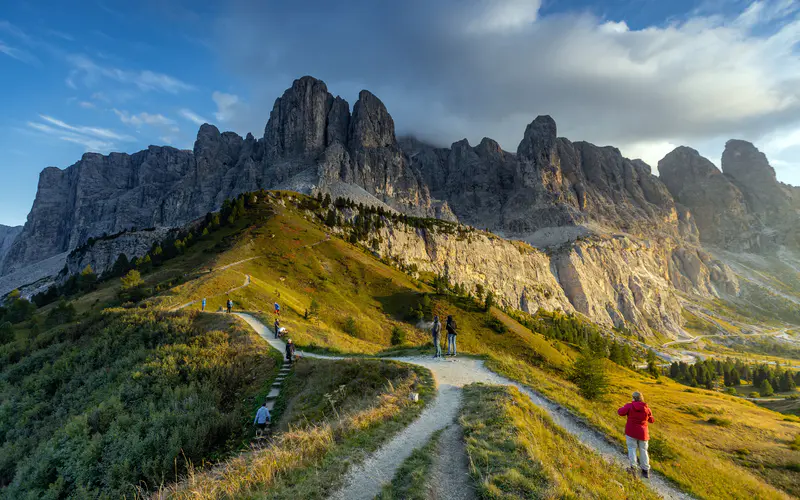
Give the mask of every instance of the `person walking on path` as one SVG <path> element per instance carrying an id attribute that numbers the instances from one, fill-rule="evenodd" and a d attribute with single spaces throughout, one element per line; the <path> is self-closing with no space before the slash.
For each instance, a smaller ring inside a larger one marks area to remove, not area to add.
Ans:
<path id="1" fill-rule="evenodd" d="M 269 421 L 271 421 L 271 416 L 265 402 L 264 402 L 257 412 L 254 421 L 254 425 L 256 425 L 256 436 L 262 435 L 266 428 Z"/>
<path id="2" fill-rule="evenodd" d="M 650 409 L 644 401 L 644 396 L 638 391 L 632 394 L 632 402 L 626 404 L 617 410 L 620 416 L 627 416 L 627 421 L 625 429 L 626 441 L 631 468 L 631 472 L 635 474 L 637 463 L 637 449 L 639 454 L 638 460 L 638 464 L 642 472 L 642 477 L 649 478 L 649 472 L 650 468 L 648 450 L 649 433 L 648 428 L 648 423 L 654 423 L 654 418 Z"/>
<path id="3" fill-rule="evenodd" d="M 206 298 L 203 298 L 201 301 L 201 311 L 204 311 L 206 307 L 206 302 L 207 304 Z"/>
<path id="4" fill-rule="evenodd" d="M 275 313 L 278 317 L 280 314 L 280 306 L 277 302 L 273 304 L 275 305 L 274 306 Z"/>
<path id="5" fill-rule="evenodd" d="M 277 339 L 279 338 L 279 333 L 280 323 L 278 318 L 276 318 L 274 322 L 274 338 Z"/>
<path id="6" fill-rule="evenodd" d="M 227 301 L 226 305 L 227 307 L 227 312 L 229 315 L 232 311 L 233 303 L 231 299 L 229 298 Z"/>
<path id="7" fill-rule="evenodd" d="M 456 342 L 457 328 L 456 323 L 452 316 L 453 315 L 448 315 L 446 324 L 447 338 L 447 355 L 456 356 Z"/>
<path id="8" fill-rule="evenodd" d="M 435 347 L 435 353 L 434 358 L 442 358 L 442 353 L 440 341 L 441 325 L 438 315 L 434 317 L 432 329 L 433 342 Z"/>
<path id="9" fill-rule="evenodd" d="M 287 340 L 286 349 L 286 358 L 290 365 L 293 363 L 295 354 L 295 346 L 290 338 Z"/>

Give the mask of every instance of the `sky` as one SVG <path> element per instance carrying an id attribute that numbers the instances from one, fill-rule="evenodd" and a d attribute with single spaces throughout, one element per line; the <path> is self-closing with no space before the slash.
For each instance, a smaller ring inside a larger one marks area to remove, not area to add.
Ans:
<path id="1" fill-rule="evenodd" d="M 35 196 L 39 171 L 48 166 L 64 168 L 78 161 L 85 151 L 133 153 L 152 144 L 191 149 L 200 123 L 210 122 L 222 129 L 261 137 L 273 103 L 295 78 L 308 74 L 326 81 L 329 91 L 353 104 L 362 87 L 381 97 L 395 121 L 398 135 L 409 134 L 443 147 L 463 138 L 476 145 L 485 135 L 498 141 L 504 149 L 515 151 L 527 124 L 542 113 L 554 116 L 560 136 L 618 147 L 626 157 L 645 159 L 656 171 L 657 161 L 678 145 L 692 146 L 717 165 L 728 138 L 751 140 L 768 156 L 781 181 L 800 186 L 800 2 L 796 0 L 385 0 L 295 0 L 291 2 L 252 0 L 31 1 L 19 0 L 0 9 L 0 224 L 23 225 Z"/>

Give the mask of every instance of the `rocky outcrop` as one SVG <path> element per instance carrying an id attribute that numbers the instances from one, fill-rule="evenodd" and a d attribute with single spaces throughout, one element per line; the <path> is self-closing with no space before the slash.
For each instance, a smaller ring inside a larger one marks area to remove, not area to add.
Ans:
<path id="1" fill-rule="evenodd" d="M 67 270 L 66 276 L 79 273 L 89 265 L 98 275 L 102 275 L 112 269 L 120 254 L 124 254 L 129 261 L 133 261 L 136 257 L 144 257 L 152 248 L 154 243 L 159 243 L 171 236 L 176 237 L 178 229 L 163 228 L 135 231 L 128 231 L 111 237 L 100 239 L 87 246 L 83 246 L 70 253 L 67 257 L 65 265 Z"/>
<path id="2" fill-rule="evenodd" d="M 772 254 L 783 245 L 800 249 L 800 225 L 797 220 L 799 206 L 796 188 L 778 183 L 774 170 L 769 164 L 765 155 L 749 142 L 737 140 L 727 142 L 722 158 L 722 171 L 692 148 L 678 147 L 659 162 L 659 170 L 662 179 L 676 201 L 690 210 L 699 229 L 701 240 L 707 244 L 733 251 L 767 252 Z"/>
<path id="3" fill-rule="evenodd" d="M 644 335 L 650 335 L 655 331 L 669 335 L 681 333 L 682 317 L 678 291 L 709 297 L 738 293 L 738 281 L 729 268 L 696 247 L 684 247 L 671 240 L 643 241 L 625 237 L 593 237 L 566 244 L 545 252 L 521 242 L 508 241 L 484 232 L 463 227 L 445 226 L 428 230 L 390 222 L 379 233 L 377 252 L 382 256 L 394 258 L 407 265 L 416 265 L 419 270 L 448 276 L 452 283 L 461 283 L 473 291 L 477 283 L 494 292 L 502 305 L 533 313 L 540 309 L 579 312 L 596 322 L 612 327 L 624 326 Z"/>
<path id="4" fill-rule="evenodd" d="M 669 153 L 658 165 L 660 177 L 676 201 L 690 209 L 698 228 L 702 241 L 714 245 L 745 250 L 757 248 L 759 244 L 759 232 L 758 221 L 749 213 L 744 196 L 738 187 L 712 163 L 693 149 L 686 147 L 680 147 Z"/>
<path id="5" fill-rule="evenodd" d="M 515 154 L 503 151 L 495 141 L 485 138 L 475 149 L 465 140 L 454 143 L 449 149 L 431 147 L 412 140 L 404 140 L 403 144 L 410 162 L 430 188 L 432 198 L 446 200 L 459 220 L 478 227 L 489 228 L 501 234 L 521 238 L 543 246 L 568 240 L 595 231 L 620 231 L 637 235 L 664 235 L 695 239 L 694 226 L 681 219 L 668 190 L 643 161 L 625 159 L 615 147 L 600 147 L 584 142 L 573 143 L 557 136 L 557 126 L 550 116 L 540 116 L 529 124 Z M 563 234 L 562 238 L 542 238 L 544 233 Z M 571 227 L 577 230 L 562 230 Z"/>
<path id="6" fill-rule="evenodd" d="M 21 232 L 24 226 L 8 226 L 0 224 L 0 268 L 2 265 L 3 259 L 16 238 Z"/>

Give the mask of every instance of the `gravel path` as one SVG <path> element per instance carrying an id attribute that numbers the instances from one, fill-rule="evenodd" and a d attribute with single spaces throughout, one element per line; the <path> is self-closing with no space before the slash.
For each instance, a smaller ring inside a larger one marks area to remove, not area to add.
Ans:
<path id="1" fill-rule="evenodd" d="M 434 359 L 428 356 L 387 358 L 397 361 L 419 365 L 431 369 L 439 389 L 438 395 L 415 421 L 360 465 L 352 467 L 346 476 L 343 488 L 330 498 L 337 499 L 372 499 L 379 493 L 382 485 L 391 480 L 402 462 L 409 456 L 414 449 L 425 444 L 434 432 L 451 424 L 458 412 L 461 400 L 461 388 L 472 383 L 480 382 L 488 384 L 514 386 L 529 397 L 533 403 L 546 411 L 555 423 L 574 436 L 588 448 L 601 454 L 607 461 L 627 467 L 627 455 L 619 450 L 600 433 L 588 427 L 564 408 L 548 400 L 529 388 L 495 373 L 485 367 L 482 360 L 467 358 L 446 358 Z M 659 475 L 652 473 L 646 484 L 656 493 L 666 499 L 687 499 L 692 498 L 668 483 Z M 249 314 L 236 313 L 272 346 L 284 353 L 285 344 L 282 340 L 276 339 L 265 325 Z M 341 357 L 325 356 L 299 352 L 303 356 L 328 359 L 345 359 Z M 457 498 L 452 495 L 442 498 Z"/>
<path id="2" fill-rule="evenodd" d="M 208 299 L 223 295 L 225 295 L 250 285 L 251 281 L 250 275 L 245 275 L 245 279 L 243 284 L 239 286 L 217 294 L 205 298 Z M 177 311 L 183 309 L 201 301 L 199 299 L 180 305 L 170 310 L 173 311 Z M 245 261 L 241 261 L 236 263 L 228 265 L 231 266 Z M 251 258 L 246 260 L 252 260 Z"/>
<path id="3" fill-rule="evenodd" d="M 449 425 L 441 434 L 437 447 L 437 454 L 435 458 L 429 488 L 429 497 L 433 500 L 477 500 L 477 496 L 471 479 L 469 475 L 469 463 L 463 439 L 463 430 L 459 424 L 455 422 Z"/>

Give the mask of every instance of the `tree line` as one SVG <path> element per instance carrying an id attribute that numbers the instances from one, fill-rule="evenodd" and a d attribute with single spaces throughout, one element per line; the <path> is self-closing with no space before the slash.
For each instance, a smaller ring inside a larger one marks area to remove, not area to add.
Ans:
<path id="1" fill-rule="evenodd" d="M 684 362 L 673 362 L 669 368 L 669 377 L 681 383 L 694 387 L 703 387 L 710 389 L 722 386 L 729 388 L 740 385 L 744 382 L 749 382 L 763 396 L 772 395 L 775 391 L 786 392 L 792 391 L 800 382 L 800 371 L 793 372 L 778 365 L 754 364 L 748 364 L 740 360 L 734 360 L 727 358 L 723 360 L 718 360 L 707 359 L 690 365 Z"/>

